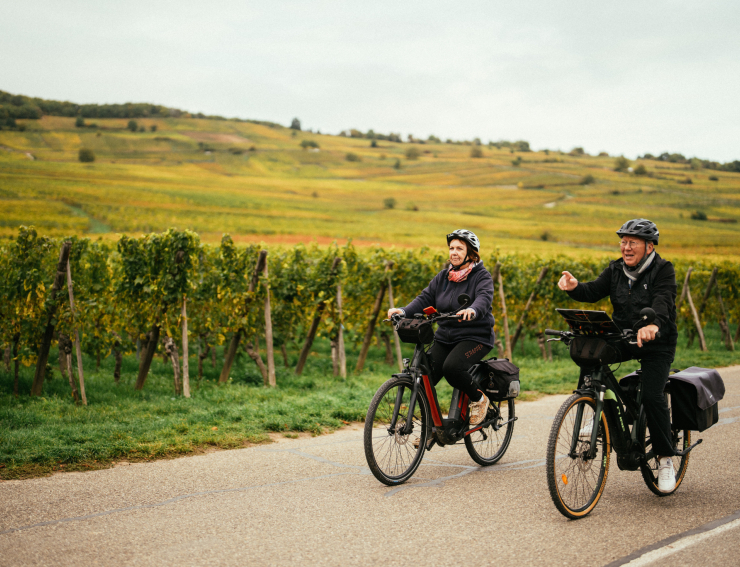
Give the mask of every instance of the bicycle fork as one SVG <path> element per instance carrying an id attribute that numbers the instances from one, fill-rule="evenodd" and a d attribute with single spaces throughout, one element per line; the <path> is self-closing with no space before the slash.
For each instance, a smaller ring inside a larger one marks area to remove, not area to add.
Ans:
<path id="1" fill-rule="evenodd" d="M 587 452 L 583 455 L 586 460 L 591 460 L 595 458 L 597 449 L 596 444 L 598 433 L 599 421 L 603 411 L 604 403 L 604 396 L 606 389 L 605 384 L 600 384 L 596 389 L 596 406 L 590 436 L 590 446 Z M 569 455 L 572 459 L 577 457 L 576 451 L 577 445 L 580 439 L 580 432 L 582 427 L 584 403 L 580 403 L 576 411 L 576 418 L 574 422 Z"/>

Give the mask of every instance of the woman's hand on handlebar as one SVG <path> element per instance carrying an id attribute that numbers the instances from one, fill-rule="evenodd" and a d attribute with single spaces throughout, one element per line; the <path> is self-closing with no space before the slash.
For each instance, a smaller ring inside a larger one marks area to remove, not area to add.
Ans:
<path id="1" fill-rule="evenodd" d="M 646 326 L 639 329 L 636 336 L 637 342 L 638 347 L 642 347 L 644 342 L 648 342 L 654 340 L 659 331 L 659 326 L 652 324 Z"/>
<path id="2" fill-rule="evenodd" d="M 387 315 L 389 319 L 395 314 L 402 315 L 404 311 L 398 308 L 393 308 L 388 310 Z"/>
<path id="3" fill-rule="evenodd" d="M 459 319 L 457 320 L 461 321 L 465 320 L 467 321 L 474 320 L 476 313 L 472 308 L 468 308 L 459 311 L 455 314 Z"/>

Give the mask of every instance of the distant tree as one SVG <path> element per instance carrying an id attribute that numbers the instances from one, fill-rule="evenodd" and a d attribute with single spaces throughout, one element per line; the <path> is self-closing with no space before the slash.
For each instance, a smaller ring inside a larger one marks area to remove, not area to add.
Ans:
<path id="1" fill-rule="evenodd" d="M 411 147 L 406 150 L 405 155 L 408 160 L 415 160 L 419 158 L 421 154 L 420 150 L 415 147 Z"/>
<path id="2" fill-rule="evenodd" d="M 391 209 L 395 208 L 396 203 L 396 199 L 392 197 L 391 197 L 384 199 L 383 203 L 385 208 L 387 209 Z"/>
<path id="3" fill-rule="evenodd" d="M 520 156 L 519 155 L 516 159 L 511 161 L 512 165 L 516 167 L 518 167 L 522 162 L 522 160 Z"/>
<path id="4" fill-rule="evenodd" d="M 378 146 L 377 141 L 374 139 L 372 139 L 371 142 L 370 147 L 375 148 L 379 147 Z"/>
<path id="5" fill-rule="evenodd" d="M 394 164 L 393 167 L 394 169 L 399 170 L 401 169 L 401 163 L 400 159 L 396 159 Z"/>
<path id="6" fill-rule="evenodd" d="M 319 144 L 315 141 L 305 139 L 301 141 L 300 145 L 303 149 L 314 148 L 319 148 Z"/>
<path id="7" fill-rule="evenodd" d="M 85 122 L 83 117 L 79 116 L 78 116 L 75 122 L 75 127 L 80 128 L 85 127 Z"/>
<path id="8" fill-rule="evenodd" d="M 630 166 L 630 162 L 624 156 L 620 156 L 615 159 L 614 166 L 614 171 L 619 172 L 623 172 L 627 170 Z"/>
<path id="9" fill-rule="evenodd" d="M 587 185 L 595 183 L 596 179 L 590 174 L 586 174 L 588 175 L 583 176 L 578 184 L 583 185 Z"/>
<path id="10" fill-rule="evenodd" d="M 608 152 L 603 152 L 603 151 L 598 154 L 598 157 L 609 157 L 609 156 Z"/>
<path id="11" fill-rule="evenodd" d="M 482 158 L 483 156 L 483 152 L 481 148 L 477 146 L 473 146 L 475 147 L 471 148 L 470 155 L 471 158 Z"/>
<path id="12" fill-rule="evenodd" d="M 95 156 L 92 150 L 87 148 L 81 148 L 78 153 L 78 157 L 79 161 L 84 163 L 91 162 L 95 162 Z"/>
<path id="13" fill-rule="evenodd" d="M 694 170 L 698 170 L 702 169 L 702 162 L 700 159 L 696 158 L 691 158 L 690 163 L 690 168 Z"/>
<path id="14" fill-rule="evenodd" d="M 474 145 L 478 146 L 482 145 L 480 138 L 476 137 L 473 141 Z"/>
<path id="15" fill-rule="evenodd" d="M 711 177 L 710 175 L 708 179 L 711 181 L 717 181 L 720 179 L 717 176 L 713 175 Z"/>
<path id="16" fill-rule="evenodd" d="M 681 184 L 693 184 L 692 178 L 688 177 L 687 177 L 683 180 L 679 180 L 678 183 Z"/>
<path id="17" fill-rule="evenodd" d="M 581 147 L 576 147 L 571 150 L 571 151 L 569 155 L 574 156 L 583 156 L 585 153 L 583 148 Z"/>
<path id="18" fill-rule="evenodd" d="M 648 170 L 646 168 L 643 164 L 638 164 L 636 168 L 634 170 L 635 175 L 646 175 L 648 174 Z"/>
<path id="19" fill-rule="evenodd" d="M 146 127 L 143 125 L 140 126 L 138 131 L 140 132 L 144 132 L 146 131 Z"/>
<path id="20" fill-rule="evenodd" d="M 156 132 L 157 130 L 157 126 L 156 124 L 152 124 L 150 127 L 150 131 L 152 132 Z"/>
<path id="21" fill-rule="evenodd" d="M 430 135 L 427 141 L 430 143 L 438 143 L 436 144 L 442 143 L 440 139 L 437 137 L 433 135 Z"/>
<path id="22" fill-rule="evenodd" d="M 691 219 L 696 220 L 700 220 L 705 221 L 707 220 L 707 216 L 705 212 L 701 211 L 696 211 L 691 214 Z"/>
<path id="23" fill-rule="evenodd" d="M 136 132 L 138 129 L 138 125 L 136 121 L 134 120 L 129 120 L 127 127 L 131 132 Z"/>
<path id="24" fill-rule="evenodd" d="M 301 129 L 301 125 L 300 121 L 297 117 L 292 120 L 290 128 L 294 130 L 296 130 L 300 131 Z"/>
<path id="25" fill-rule="evenodd" d="M 518 151 L 523 152 L 530 152 L 531 150 L 529 142 L 521 140 L 516 142 L 515 141 L 514 145 Z"/>
<path id="26" fill-rule="evenodd" d="M 361 157 L 358 155 L 352 152 L 348 152 L 345 157 L 346 160 L 352 162 L 358 162 L 362 161 Z"/>

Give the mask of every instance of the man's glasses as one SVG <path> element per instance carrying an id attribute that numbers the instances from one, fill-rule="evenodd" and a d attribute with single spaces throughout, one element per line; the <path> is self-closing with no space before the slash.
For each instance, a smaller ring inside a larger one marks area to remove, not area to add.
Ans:
<path id="1" fill-rule="evenodd" d="M 634 249 L 639 248 L 643 241 L 628 240 L 621 240 L 620 243 L 620 247 L 624 249 Z"/>

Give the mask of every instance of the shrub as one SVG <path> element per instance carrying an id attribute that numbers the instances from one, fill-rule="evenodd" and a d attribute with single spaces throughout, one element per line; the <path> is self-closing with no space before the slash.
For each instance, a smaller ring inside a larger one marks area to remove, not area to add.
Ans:
<path id="1" fill-rule="evenodd" d="M 584 149 L 581 147 L 576 147 L 571 150 L 571 151 L 569 155 L 574 156 L 581 156 L 585 155 Z"/>
<path id="2" fill-rule="evenodd" d="M 421 154 L 420 150 L 415 147 L 411 147 L 406 150 L 405 154 L 406 158 L 410 160 L 414 160 L 418 159 Z"/>
<path id="3" fill-rule="evenodd" d="M 712 175 L 711 177 L 710 175 L 708 179 L 711 181 L 717 181 L 720 179 L 716 176 Z"/>
<path id="4" fill-rule="evenodd" d="M 95 156 L 92 150 L 87 148 L 81 148 L 78 153 L 78 158 L 80 162 L 87 163 L 95 161 Z"/>
<path id="5" fill-rule="evenodd" d="M 411 202 L 407 207 L 408 212 L 409 211 L 413 211 L 415 212 L 419 210 L 418 206 L 417 206 Z"/>
<path id="6" fill-rule="evenodd" d="M 677 181 L 680 184 L 693 184 L 693 182 L 691 178 L 690 177 L 686 177 L 685 179 Z"/>
<path id="7" fill-rule="evenodd" d="M 691 214 L 691 219 L 696 220 L 706 221 L 707 220 L 707 216 L 705 212 L 701 211 L 696 211 Z"/>
<path id="8" fill-rule="evenodd" d="M 475 146 L 471 149 L 470 153 L 470 157 L 473 158 L 482 158 L 483 156 L 483 152 L 481 148 L 477 146 Z"/>
<path id="9" fill-rule="evenodd" d="M 588 175 L 583 176 L 579 182 L 580 185 L 587 185 L 595 183 L 595 178 L 590 174 L 586 174 Z"/>
<path id="10" fill-rule="evenodd" d="M 134 120 L 129 120 L 128 124 L 127 125 L 127 129 L 131 131 L 132 132 L 136 132 L 138 129 L 138 125 L 136 121 Z"/>
<path id="11" fill-rule="evenodd" d="M 552 235 L 547 230 L 540 235 L 540 239 L 545 242 L 554 240 Z"/>
<path id="12" fill-rule="evenodd" d="M 391 197 L 384 199 L 383 203 L 385 208 L 387 209 L 391 209 L 395 208 L 396 203 L 396 199 L 392 197 Z"/>
<path id="13" fill-rule="evenodd" d="M 647 175 L 648 171 L 647 170 L 643 164 L 638 164 L 636 168 L 634 169 L 634 173 L 637 175 Z"/>
<path id="14" fill-rule="evenodd" d="M 521 157 L 517 157 L 516 159 L 511 161 L 512 165 L 516 167 L 518 167 L 522 162 L 522 161 Z"/>
<path id="15" fill-rule="evenodd" d="M 239 155 L 243 154 L 244 149 L 233 147 L 228 149 L 229 152 L 234 155 Z"/>
<path id="16" fill-rule="evenodd" d="M 371 148 L 377 148 L 378 146 L 377 141 L 374 139 L 372 139 L 370 145 Z"/>
<path id="17" fill-rule="evenodd" d="M 138 131 L 141 132 L 145 132 L 146 130 L 145 126 L 143 125 L 140 126 Z"/>
<path id="18" fill-rule="evenodd" d="M 346 160 L 350 162 L 358 162 L 362 161 L 361 157 L 358 155 L 352 152 L 348 152 L 345 157 Z"/>
<path id="19" fill-rule="evenodd" d="M 85 122 L 83 117 L 79 116 L 78 116 L 75 122 L 75 126 L 76 128 L 80 128 L 85 127 Z"/>
<path id="20" fill-rule="evenodd" d="M 600 152 L 598 155 L 598 157 L 609 157 L 609 156 L 608 152 Z"/>
<path id="21" fill-rule="evenodd" d="M 152 124 L 150 127 L 150 131 L 152 132 L 156 132 L 158 127 L 157 126 L 156 124 Z"/>
<path id="22" fill-rule="evenodd" d="M 302 140 L 300 144 L 300 145 L 303 149 L 314 148 L 318 149 L 319 147 L 318 143 L 313 140 Z"/>
<path id="23" fill-rule="evenodd" d="M 690 166 L 692 170 L 698 170 L 702 169 L 702 162 L 700 159 L 696 158 L 692 158 L 690 161 Z"/>
<path id="24" fill-rule="evenodd" d="M 293 130 L 297 130 L 300 131 L 301 129 L 301 125 L 300 121 L 297 117 L 292 120 L 290 128 Z"/>
<path id="25" fill-rule="evenodd" d="M 623 172 L 627 170 L 630 166 L 630 162 L 624 156 L 620 156 L 615 159 L 614 166 L 614 171 L 619 172 Z"/>
<path id="26" fill-rule="evenodd" d="M 250 146 L 250 147 L 248 151 L 253 152 L 255 152 L 257 150 L 255 145 L 254 145 Z"/>
<path id="27" fill-rule="evenodd" d="M 400 159 L 396 159 L 394 164 L 393 167 L 394 169 L 399 170 L 401 169 L 401 164 Z"/>

